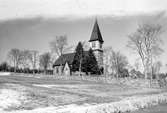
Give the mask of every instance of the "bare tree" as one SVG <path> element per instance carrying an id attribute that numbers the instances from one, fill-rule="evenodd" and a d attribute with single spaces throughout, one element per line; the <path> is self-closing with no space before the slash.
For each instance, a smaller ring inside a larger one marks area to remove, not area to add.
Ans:
<path id="1" fill-rule="evenodd" d="M 18 49 L 11 49 L 8 54 L 8 57 L 9 59 L 12 63 L 14 67 L 14 72 L 16 72 L 16 70 L 19 66 L 20 65 L 23 58 L 21 51 Z"/>
<path id="2" fill-rule="evenodd" d="M 31 50 L 29 50 L 28 55 L 28 59 L 30 63 L 33 70 L 33 74 L 35 74 L 35 70 L 37 66 L 35 65 L 37 65 L 38 57 L 38 51 L 34 50 L 29 51 Z"/>
<path id="3" fill-rule="evenodd" d="M 22 50 L 24 51 L 20 51 L 20 53 L 22 57 L 21 61 L 20 62 L 21 68 L 22 66 L 25 70 L 25 68 L 30 68 L 30 65 L 28 57 L 29 57 L 29 50 Z"/>
<path id="4" fill-rule="evenodd" d="M 103 56 L 104 68 L 104 72 L 107 77 L 108 74 L 112 74 L 114 70 L 113 70 L 111 61 L 112 55 L 112 50 L 113 52 L 112 47 L 107 47 L 105 48 L 104 49 Z"/>
<path id="5" fill-rule="evenodd" d="M 67 36 L 63 35 L 65 36 L 62 35 L 60 36 L 56 36 L 54 40 L 51 42 L 50 41 L 50 45 L 52 52 L 56 53 L 56 54 L 58 57 L 62 55 L 67 49 L 67 44 L 68 46 L 67 41 Z"/>
<path id="6" fill-rule="evenodd" d="M 155 74 L 157 79 L 158 79 L 158 77 L 160 70 L 162 66 L 162 62 L 160 61 L 158 61 L 154 63 L 153 66 L 153 74 Z"/>
<path id="7" fill-rule="evenodd" d="M 139 71 L 140 67 L 141 64 L 139 60 L 141 59 L 136 59 L 134 65 L 135 70 Z"/>
<path id="8" fill-rule="evenodd" d="M 103 57 L 105 66 L 105 71 L 107 71 L 109 67 L 112 71 L 112 73 L 115 73 L 117 78 L 120 76 L 120 70 L 123 69 L 128 66 L 128 62 L 127 57 L 122 54 L 119 52 L 114 51 L 112 48 L 113 47 L 107 47 L 109 48 L 105 48 L 104 51 L 104 59 Z"/>
<path id="9" fill-rule="evenodd" d="M 111 61 L 112 59 L 111 63 L 112 61 L 113 69 L 114 69 L 116 73 L 116 74 L 117 79 L 120 75 L 120 70 L 124 69 L 128 64 L 128 62 L 127 57 L 120 53 L 121 52 L 112 51 L 112 56 Z"/>
<path id="10" fill-rule="evenodd" d="M 40 68 L 41 66 L 44 70 L 46 75 L 46 73 L 48 68 L 49 67 L 51 58 L 50 53 L 45 53 L 41 55 L 40 56 Z"/>
<path id="11" fill-rule="evenodd" d="M 144 71 L 145 77 L 146 78 L 148 77 L 148 73 L 152 73 L 153 59 L 154 58 L 160 55 L 163 51 L 160 47 L 161 42 L 162 42 L 160 38 L 160 34 L 162 33 L 162 26 L 157 24 L 153 24 L 147 23 L 149 24 L 145 24 L 139 25 L 138 29 L 133 33 L 130 35 L 129 36 L 129 41 L 127 46 L 136 52 L 137 52 L 141 59 L 143 67 L 144 67 Z M 152 79 L 152 76 L 149 78 Z"/>

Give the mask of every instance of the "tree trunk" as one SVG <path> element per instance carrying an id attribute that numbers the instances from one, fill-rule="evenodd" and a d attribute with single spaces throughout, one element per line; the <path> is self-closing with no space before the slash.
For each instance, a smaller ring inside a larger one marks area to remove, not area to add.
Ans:
<path id="1" fill-rule="evenodd" d="M 79 76 L 81 76 L 81 72 L 82 64 L 82 57 L 80 61 L 79 72 Z"/>
<path id="2" fill-rule="evenodd" d="M 150 81 L 150 86 L 152 86 L 152 82 L 153 72 L 153 63 L 152 54 L 150 55 L 151 57 L 151 63 L 150 61 L 151 65 L 150 64 L 151 68 L 151 72 Z"/>
<path id="3" fill-rule="evenodd" d="M 14 68 L 14 73 L 16 73 L 16 65 Z"/>
<path id="4" fill-rule="evenodd" d="M 148 79 L 148 68 L 147 63 L 143 62 L 145 61 L 143 59 L 142 62 L 144 69 L 144 73 L 145 79 Z"/>
<path id="5" fill-rule="evenodd" d="M 14 59 L 14 73 L 16 73 L 16 61 Z"/>
<path id="6" fill-rule="evenodd" d="M 145 65 L 144 68 L 144 74 L 146 80 L 148 78 L 147 69 Z"/>

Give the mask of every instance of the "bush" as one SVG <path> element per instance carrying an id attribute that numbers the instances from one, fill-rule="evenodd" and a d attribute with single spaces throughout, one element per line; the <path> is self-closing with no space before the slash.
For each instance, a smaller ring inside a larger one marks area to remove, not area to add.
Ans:
<path id="1" fill-rule="evenodd" d="M 8 66 L 7 62 L 2 62 L 4 63 L 0 64 L 0 71 L 8 71 L 9 69 L 9 64 Z"/>
<path id="2" fill-rule="evenodd" d="M 136 69 L 132 69 L 130 72 L 130 77 L 135 78 L 144 78 L 144 74 L 143 74 L 139 71 L 134 70 Z"/>
<path id="3" fill-rule="evenodd" d="M 123 69 L 119 71 L 120 75 L 119 76 L 124 78 L 125 77 L 129 77 L 129 73 L 127 69 Z"/>
<path id="4" fill-rule="evenodd" d="M 167 76 L 167 74 L 162 73 L 157 76 L 159 76 L 158 83 L 160 87 L 163 87 L 167 85 L 166 76 L 167 78 L 166 74 Z"/>

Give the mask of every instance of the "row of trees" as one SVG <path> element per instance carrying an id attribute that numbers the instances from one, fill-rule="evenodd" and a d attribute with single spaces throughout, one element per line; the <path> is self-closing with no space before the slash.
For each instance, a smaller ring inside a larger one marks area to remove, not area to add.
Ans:
<path id="1" fill-rule="evenodd" d="M 49 74 L 53 74 L 53 71 L 51 70 L 50 69 L 45 71 L 45 70 L 39 68 L 35 69 L 25 68 L 19 68 L 15 69 L 14 67 L 9 65 L 7 62 L 4 62 L 0 64 L 0 71 L 5 72 L 12 72 L 21 73 L 34 74 L 40 74 L 45 72 L 45 73 Z"/>
<path id="2" fill-rule="evenodd" d="M 27 50 L 11 49 L 8 54 L 9 62 L 10 60 L 11 66 L 12 64 L 14 68 L 14 72 L 17 72 L 15 71 L 19 68 L 30 68 L 34 69 L 36 68 L 38 56 L 38 52 L 33 50 L 34 51 Z"/>
<path id="3" fill-rule="evenodd" d="M 47 52 L 40 55 L 38 51 L 34 50 L 22 50 L 15 48 L 11 49 L 8 53 L 7 59 L 9 60 L 7 62 L 3 62 L 0 66 L 0 71 L 4 71 L 19 72 L 28 72 L 32 73 L 43 72 L 43 70 L 46 74 L 47 70 L 48 70 L 52 69 L 52 65 L 56 59 L 57 58 L 67 51 L 68 51 L 74 46 L 68 46 L 67 41 L 67 36 L 63 35 L 61 36 L 56 36 L 54 40 L 50 42 L 50 44 L 51 52 Z"/>
<path id="4" fill-rule="evenodd" d="M 51 52 L 47 52 L 40 55 L 38 51 L 34 50 L 22 50 L 15 48 L 11 49 L 8 53 L 7 60 L 8 58 L 8 64 L 7 62 L 3 62 L 0 66 L 0 71 L 4 71 L 19 72 L 29 72 L 34 74 L 35 73 L 39 72 L 39 73 L 44 71 L 46 74 L 47 70 L 48 70 L 52 69 L 52 65 L 56 59 L 57 58 L 67 51 L 68 51 L 74 46 L 68 46 L 67 41 L 67 36 L 63 35 L 61 36 L 56 36 L 54 40 L 50 42 L 50 44 Z"/>
<path id="5" fill-rule="evenodd" d="M 39 55 L 39 52 L 34 50 L 25 50 L 15 49 L 11 49 L 8 54 L 8 58 L 10 63 L 14 70 L 14 72 L 18 72 L 16 71 L 20 69 L 25 70 L 25 69 L 28 70 L 33 70 L 33 74 L 36 73 L 35 69 L 44 69 L 42 70 L 46 71 L 50 65 L 51 61 L 51 57 L 50 53 L 46 53 Z"/>

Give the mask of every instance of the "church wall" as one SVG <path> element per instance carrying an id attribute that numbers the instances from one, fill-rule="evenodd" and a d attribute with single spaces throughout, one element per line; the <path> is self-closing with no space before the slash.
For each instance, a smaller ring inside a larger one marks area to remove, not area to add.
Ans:
<path id="1" fill-rule="evenodd" d="M 98 49 L 102 50 L 102 47 L 99 45 L 101 45 L 99 41 L 92 41 L 91 43 L 90 41 L 90 46 L 93 50 Z"/>
<path id="2" fill-rule="evenodd" d="M 70 68 L 68 64 L 69 63 L 66 63 L 64 68 L 63 73 L 66 75 L 70 75 Z"/>
<path id="3" fill-rule="evenodd" d="M 53 73 L 54 75 L 58 74 L 57 70 L 57 66 L 56 65 L 53 69 Z"/>
<path id="4" fill-rule="evenodd" d="M 103 52 L 99 51 L 94 51 L 94 54 L 98 63 L 99 67 L 103 67 Z"/>
<path id="5" fill-rule="evenodd" d="M 55 66 L 53 70 L 53 74 L 55 75 L 59 74 L 59 66 Z"/>
<path id="6" fill-rule="evenodd" d="M 53 71 L 54 75 L 62 74 L 62 66 L 55 66 Z"/>

